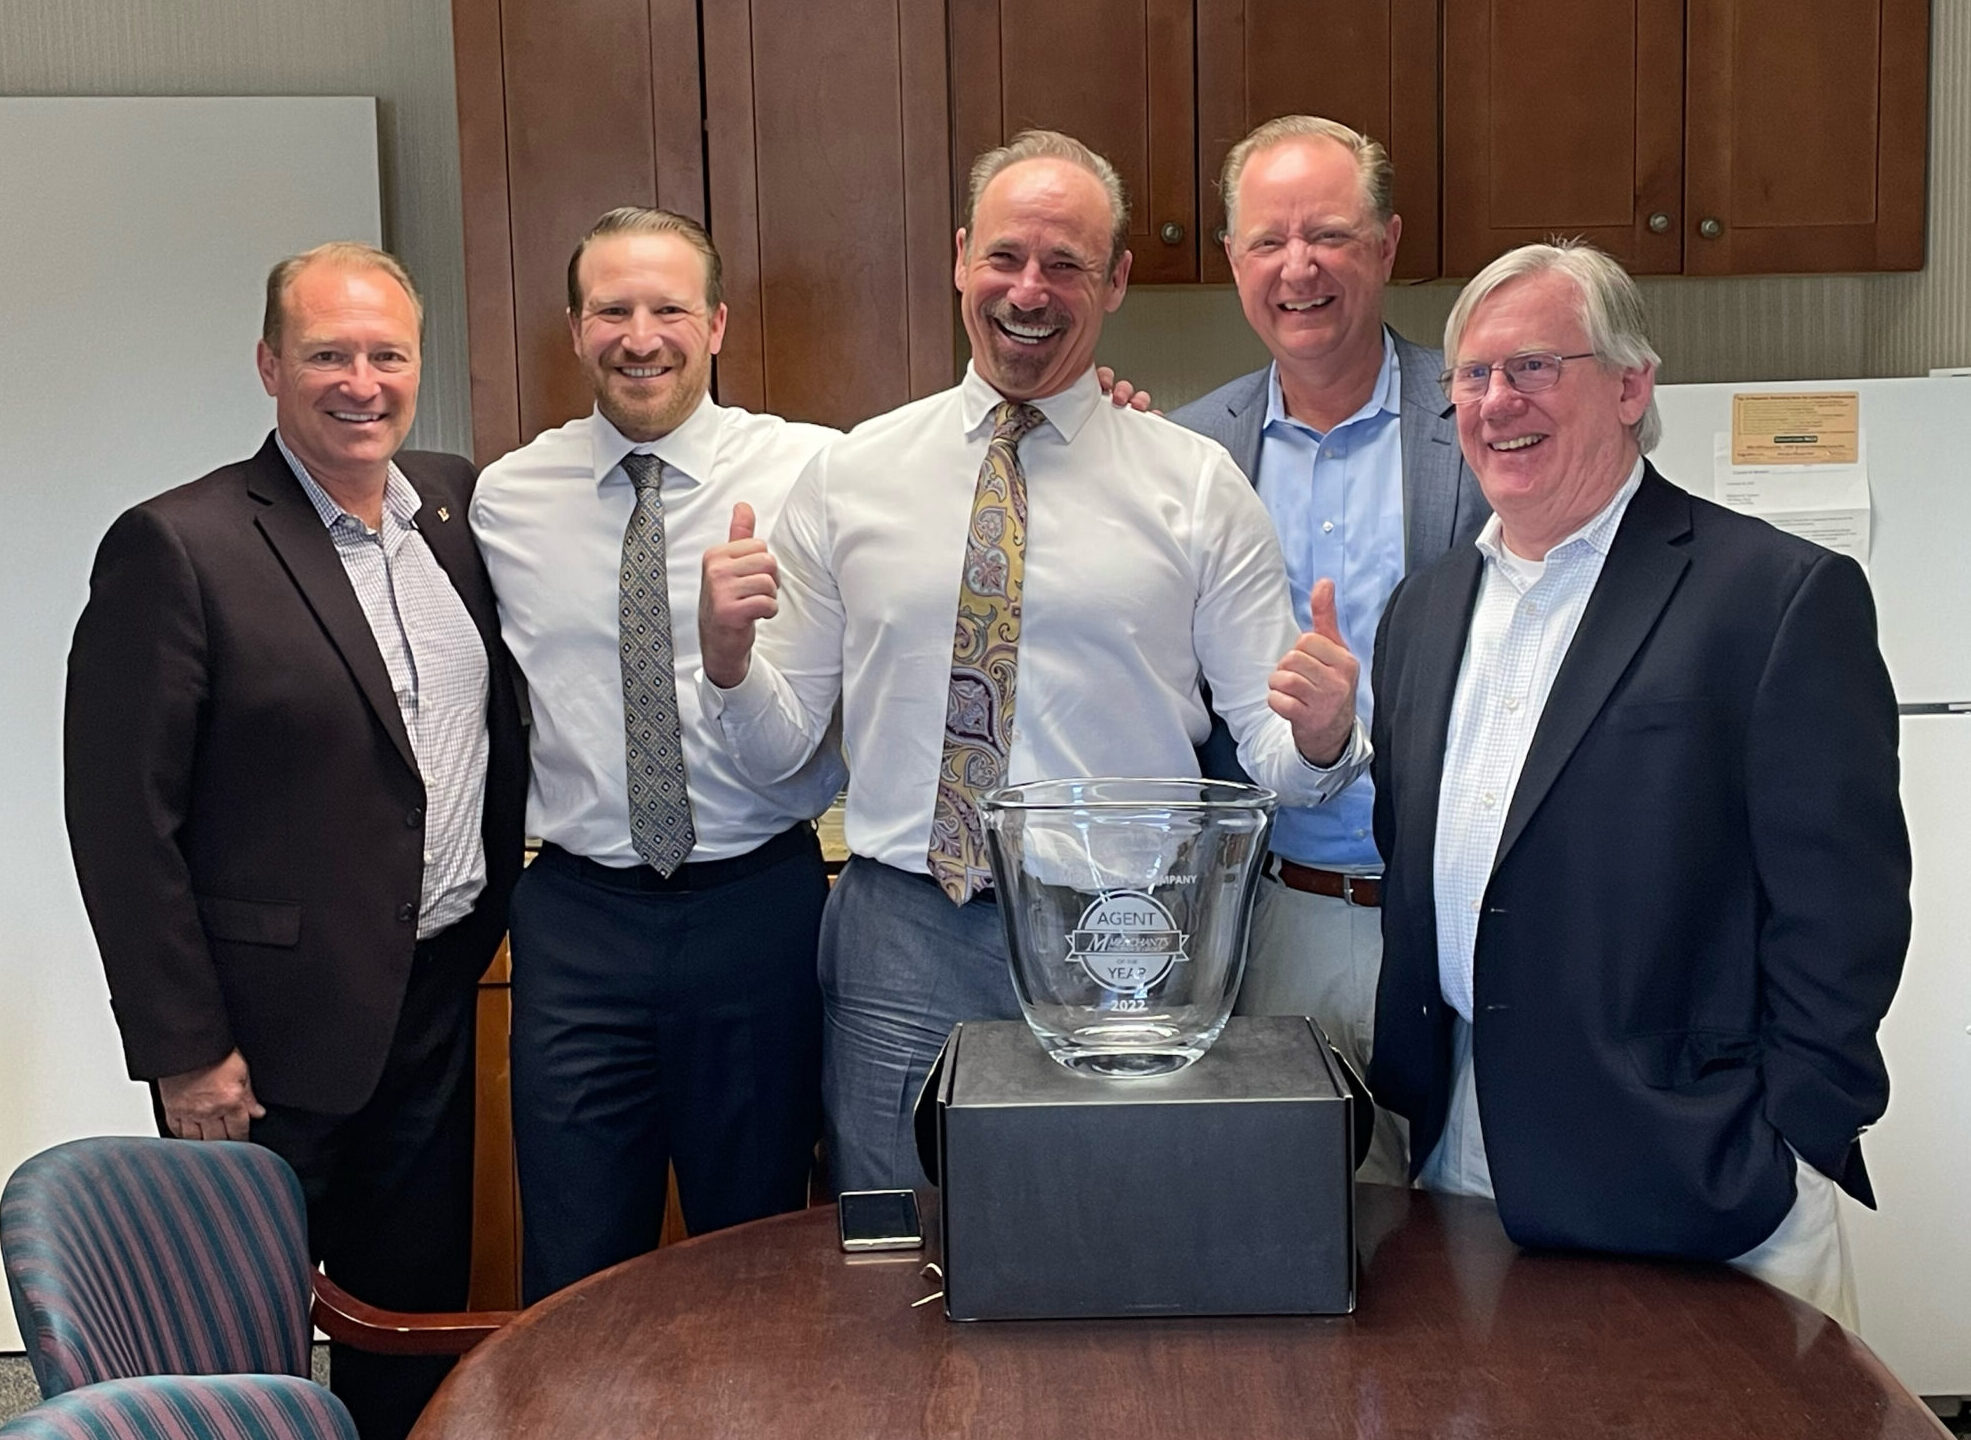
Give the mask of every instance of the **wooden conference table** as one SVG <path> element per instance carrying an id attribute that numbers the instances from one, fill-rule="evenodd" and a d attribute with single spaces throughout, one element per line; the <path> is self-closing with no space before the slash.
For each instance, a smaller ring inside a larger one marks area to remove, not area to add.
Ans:
<path id="1" fill-rule="evenodd" d="M 766 1220 L 659 1250 L 615 1267 L 529 1310 L 462 1360 L 414 1431 L 412 1440 L 662 1436 L 882 1440 L 910 1437 L 1321 1437 L 1743 1437 L 1939 1437 L 1947 1433 L 1859 1341 L 1814 1310 L 1725 1267 L 1519 1252 L 1485 1202 L 1365 1185 L 1358 1190 L 1359 1308 L 1352 1317 L 947 1323 L 938 1302 L 910 1306 L 937 1286 L 919 1272 L 936 1247 L 901 1259 L 840 1253 L 832 1207 Z"/>

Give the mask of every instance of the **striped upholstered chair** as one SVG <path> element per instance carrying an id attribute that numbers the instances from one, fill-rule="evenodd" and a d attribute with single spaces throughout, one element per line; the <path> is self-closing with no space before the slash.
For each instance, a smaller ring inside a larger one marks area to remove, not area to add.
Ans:
<path id="1" fill-rule="evenodd" d="M 310 1321 L 335 1340 L 366 1352 L 459 1355 L 511 1318 L 511 1312 L 405 1314 L 365 1305 L 310 1268 L 303 1195 L 291 1168 L 269 1149 L 247 1143 L 104 1137 L 61 1144 L 22 1163 L 0 1194 L 0 1250 L 19 1327 L 44 1399 L 96 1382 L 140 1375 L 309 1374 Z"/>
<path id="2" fill-rule="evenodd" d="M 332 1394 L 308 1381 L 275 1375 L 227 1375 L 210 1377 L 170 1376 L 106 1381 L 69 1390 L 0 1426 L 0 1440 L 358 1440 L 350 1414 Z"/>
<path id="3" fill-rule="evenodd" d="M 21 1334 L 44 1399 L 103 1380 L 156 1375 L 309 1374 L 310 1269 L 303 1195 L 291 1168 L 269 1149 L 246 1143 L 103 1137 L 65 1143 L 23 1162 L 0 1194 L 0 1249 Z"/>

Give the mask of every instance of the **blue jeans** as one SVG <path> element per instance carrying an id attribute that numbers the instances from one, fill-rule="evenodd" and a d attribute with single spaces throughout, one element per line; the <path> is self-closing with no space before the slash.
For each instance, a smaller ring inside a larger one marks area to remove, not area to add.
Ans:
<path id="1" fill-rule="evenodd" d="M 1020 1019 L 998 907 L 989 892 L 961 907 L 952 904 L 933 880 L 857 856 L 845 867 L 829 898 L 822 921 L 819 961 L 824 1010 L 823 1087 L 831 1183 L 836 1190 L 920 1187 L 929 1183 L 917 1155 L 912 1113 L 925 1076 L 953 1026 L 960 1021 Z"/>

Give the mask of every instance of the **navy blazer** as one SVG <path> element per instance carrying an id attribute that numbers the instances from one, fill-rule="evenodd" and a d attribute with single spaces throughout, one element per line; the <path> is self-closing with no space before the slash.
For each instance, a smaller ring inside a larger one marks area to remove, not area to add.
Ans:
<path id="1" fill-rule="evenodd" d="M 328 532 L 270 436 L 257 454 L 125 511 L 102 540 L 69 659 L 64 756 L 66 820 L 82 893 L 102 955 L 131 1078 L 154 1079 L 205 1067 L 240 1049 L 259 1099 L 333 1114 L 353 1113 L 374 1091 L 396 1026 L 412 963 L 424 852 L 424 788 L 381 653 Z M 417 526 L 470 613 L 490 658 L 489 757 L 483 825 L 488 880 L 474 910 L 459 922 L 452 983 L 469 988 L 497 950 L 521 853 L 527 763 L 510 663 L 500 640 L 494 598 L 466 520 L 475 471 L 457 456 L 404 452 L 396 463 L 424 499 Z"/>
<path id="2" fill-rule="evenodd" d="M 1898 793 L 1898 717 L 1864 574 L 1852 561 L 1688 494 L 1646 467 L 1542 714 L 1509 808 L 1476 935 L 1472 1043 L 1486 1150 L 1503 1223 L 1517 1243 L 1725 1259 L 1764 1241 L 1794 1201 L 1793 1149 L 1863 1202 L 1873 1203 L 1857 1137 L 1885 1108 L 1889 1084 L 1875 1033 L 1896 989 L 1910 932 L 1910 851 Z M 1482 555 L 1462 548 L 1403 582 L 1387 607 L 1375 659 L 1376 835 L 1386 861 L 1383 956 L 1370 1084 L 1379 1101 L 1410 1119 L 1414 1172 L 1439 1142 L 1450 1096 L 1452 1016 L 1439 990 L 1433 856 L 1449 715 L 1482 572 Z"/>

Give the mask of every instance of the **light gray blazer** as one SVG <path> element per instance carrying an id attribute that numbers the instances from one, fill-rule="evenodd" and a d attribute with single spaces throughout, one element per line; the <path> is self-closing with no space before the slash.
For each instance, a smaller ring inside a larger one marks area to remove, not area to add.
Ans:
<path id="1" fill-rule="evenodd" d="M 1491 511 L 1458 448 L 1454 415 L 1438 383 L 1443 364 L 1441 351 L 1411 343 L 1391 330 L 1400 368 L 1401 398 L 1399 417 L 1402 463 L 1406 574 L 1455 547 L 1473 541 Z M 1170 414 L 1173 421 L 1220 442 L 1256 486 L 1267 403 L 1267 368 L 1232 381 Z"/>

